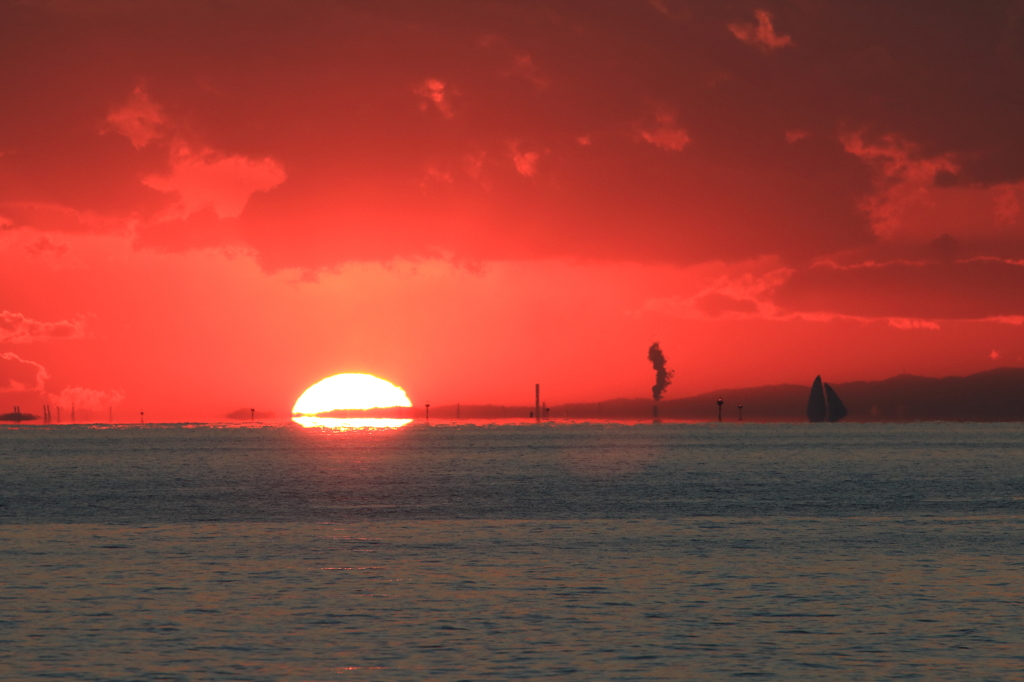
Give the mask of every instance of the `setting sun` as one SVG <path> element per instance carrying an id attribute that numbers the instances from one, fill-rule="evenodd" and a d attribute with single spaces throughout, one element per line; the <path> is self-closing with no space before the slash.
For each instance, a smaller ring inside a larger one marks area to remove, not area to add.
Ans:
<path id="1" fill-rule="evenodd" d="M 294 415 L 309 416 L 319 415 L 337 410 L 364 410 L 378 408 L 401 407 L 411 407 L 412 404 L 404 390 L 385 380 L 367 374 L 345 373 L 328 377 L 308 388 L 297 400 L 292 411 Z"/>
<path id="2" fill-rule="evenodd" d="M 609 679 L 770 677 L 1007 679 L 1024 656 L 1013 654 L 1024 584 L 1024 0 L 379 0 L 0 0 L 0 191 L 0 574 L 4 587 L 4 679 L 144 679 L 223 669 L 238 678 L 518 679 L 558 676 Z"/>

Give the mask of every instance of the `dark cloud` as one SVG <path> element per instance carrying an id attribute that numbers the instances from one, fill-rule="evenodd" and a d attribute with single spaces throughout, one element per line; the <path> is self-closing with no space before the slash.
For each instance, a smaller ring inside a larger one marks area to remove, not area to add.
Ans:
<path id="1" fill-rule="evenodd" d="M 889 136 L 906 141 L 908 159 L 951 159 L 925 181 L 966 188 L 1024 179 L 1024 135 L 1019 124 L 1024 91 L 1024 45 L 1019 2 L 711 3 L 684 8 L 670 2 L 409 2 L 253 2 L 240 6 L 197 2 L 7 3 L 0 10 L 0 213 L 14 224 L 57 230 L 111 230 L 114 223 L 136 229 L 139 244 L 173 251 L 232 244 L 251 247 L 265 267 L 326 267 L 347 261 L 440 255 L 465 260 L 555 256 L 691 263 L 716 259 L 736 261 L 773 253 L 794 266 L 837 252 L 870 254 L 879 244 L 864 200 L 879 190 L 879 168 L 845 149 L 841 136 L 856 133 L 868 145 Z M 204 173 L 218 177 L 219 195 L 188 181 Z M 980 255 L 1003 256 L 996 244 Z"/>
<path id="2" fill-rule="evenodd" d="M 1024 315 L 1024 264 L 991 259 L 936 263 L 892 263 L 870 266 L 843 267 L 820 266 L 797 272 L 774 291 L 774 303 L 786 310 L 836 313 L 853 316 L 940 319 L 976 319 Z"/>
<path id="3" fill-rule="evenodd" d="M 698 310 L 711 317 L 718 317 L 725 313 L 732 312 L 747 314 L 754 314 L 758 312 L 757 304 L 751 300 L 743 300 L 716 292 L 710 292 L 695 299 L 694 304 Z"/>

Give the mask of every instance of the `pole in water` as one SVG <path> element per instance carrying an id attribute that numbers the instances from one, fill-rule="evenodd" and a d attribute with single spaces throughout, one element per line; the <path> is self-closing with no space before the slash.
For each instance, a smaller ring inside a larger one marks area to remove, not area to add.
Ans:
<path id="1" fill-rule="evenodd" d="M 254 421 L 255 419 L 254 415 L 255 411 L 255 409 L 253 408 L 251 408 L 251 421 Z"/>
<path id="2" fill-rule="evenodd" d="M 534 414 L 536 419 L 536 422 L 539 423 L 541 419 L 540 404 L 540 385 L 539 383 L 535 385 L 535 410 Z"/>
<path id="3" fill-rule="evenodd" d="M 742 413 L 743 405 L 739 403 L 738 407 L 739 417 L 739 421 L 743 421 Z"/>
<path id="4" fill-rule="evenodd" d="M 140 423 L 144 423 L 144 412 L 140 411 Z"/>
<path id="5" fill-rule="evenodd" d="M 724 403 L 724 401 L 721 397 L 717 400 L 718 410 L 718 421 L 721 422 L 722 420 L 722 407 Z"/>
<path id="6" fill-rule="evenodd" d="M 429 421 L 429 412 L 430 404 L 428 403 L 425 404 L 426 410 L 426 420 Z"/>

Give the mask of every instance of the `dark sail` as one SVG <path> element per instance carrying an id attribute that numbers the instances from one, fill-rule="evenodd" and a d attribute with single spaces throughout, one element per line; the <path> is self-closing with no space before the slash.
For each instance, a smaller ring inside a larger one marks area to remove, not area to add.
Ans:
<path id="1" fill-rule="evenodd" d="M 847 416 L 848 412 L 845 406 L 836 393 L 829 384 L 825 383 L 824 388 L 827 399 L 827 405 L 828 411 L 827 420 L 830 422 L 836 422 Z"/>
<path id="2" fill-rule="evenodd" d="M 825 422 L 828 412 L 820 375 L 815 378 L 808 401 L 807 408 L 807 417 L 810 422 Z"/>

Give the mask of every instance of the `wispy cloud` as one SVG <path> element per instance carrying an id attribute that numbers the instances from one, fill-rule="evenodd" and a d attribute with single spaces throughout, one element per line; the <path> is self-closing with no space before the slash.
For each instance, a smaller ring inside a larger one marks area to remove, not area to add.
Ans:
<path id="1" fill-rule="evenodd" d="M 24 359 L 12 352 L 0 353 L 0 392 L 42 391 L 49 376 L 44 366 L 34 361 Z"/>
<path id="2" fill-rule="evenodd" d="M 643 140 L 660 148 L 671 151 L 681 151 L 691 140 L 686 130 L 676 124 L 674 115 L 666 111 L 659 111 L 655 113 L 653 122 L 643 123 L 638 126 L 638 132 Z"/>
<path id="3" fill-rule="evenodd" d="M 539 152 L 529 151 L 521 151 L 519 147 L 519 143 L 510 144 L 512 159 L 517 172 L 526 177 L 533 177 L 537 171 L 537 163 L 541 156 Z"/>
<path id="4" fill-rule="evenodd" d="M 878 191 L 865 199 L 861 207 L 870 215 L 873 229 L 879 236 L 891 236 L 902 226 L 903 218 L 907 211 L 916 205 L 928 202 L 938 173 L 955 174 L 960 168 L 947 156 L 928 158 L 918 158 L 913 145 L 897 136 L 889 135 L 874 143 L 865 142 L 863 133 L 852 133 L 842 136 L 841 140 L 846 151 L 875 166 L 879 170 Z"/>
<path id="5" fill-rule="evenodd" d="M 84 322 L 63 320 L 56 322 L 42 322 L 28 317 L 23 314 L 2 310 L 0 314 L 0 343 L 26 343 L 56 339 L 81 338 L 84 334 Z"/>
<path id="6" fill-rule="evenodd" d="M 66 387 L 58 393 L 49 393 L 47 399 L 49 403 L 67 407 L 73 405 L 81 415 L 101 414 L 111 407 L 117 406 L 125 397 L 123 392 L 118 390 L 100 390 L 81 387 Z"/>
<path id="7" fill-rule="evenodd" d="M 69 252 L 70 248 L 68 245 L 54 242 L 45 236 L 41 236 L 40 238 L 31 244 L 26 246 L 25 250 L 34 256 L 40 256 L 48 254 L 57 257 L 63 256 Z"/>
<path id="8" fill-rule="evenodd" d="M 129 138 L 136 149 L 142 149 L 154 140 L 162 136 L 162 128 L 165 123 L 165 118 L 161 108 L 150 100 L 145 90 L 140 86 L 134 89 L 126 104 L 110 112 L 106 119 L 115 131 Z"/>
<path id="9" fill-rule="evenodd" d="M 511 65 L 504 75 L 514 77 L 522 78 L 528 81 L 539 89 L 544 89 L 550 85 L 550 81 L 541 74 L 540 70 L 535 64 L 531 55 L 524 53 L 518 53 L 513 56 Z"/>
<path id="10" fill-rule="evenodd" d="M 793 46 L 793 42 L 790 36 L 783 36 L 777 34 L 773 25 L 771 14 L 764 10 L 755 10 L 756 25 L 749 23 L 740 23 L 728 24 L 729 29 L 737 39 L 766 51 Z"/>
<path id="11" fill-rule="evenodd" d="M 928 320 L 913 318 L 888 318 L 888 324 L 896 329 L 907 330 L 923 329 L 932 330 L 938 330 L 941 328 L 939 324 L 932 320 Z"/>
<path id="12" fill-rule="evenodd" d="M 31 201 L 3 203 L 3 209 L 9 218 L 0 221 L 0 228 L 22 228 L 29 227 L 44 231 L 69 232 L 115 232 L 123 230 L 127 222 L 122 218 L 104 215 L 88 210 L 81 210 L 61 204 Z"/>
<path id="13" fill-rule="evenodd" d="M 181 218 L 210 207 L 218 218 L 236 218 L 242 213 L 252 194 L 258 191 L 267 191 L 284 182 L 287 176 L 283 168 L 273 158 L 254 159 L 240 155 L 223 156 L 207 148 L 195 153 L 186 146 L 176 150 L 171 166 L 171 172 L 166 175 L 149 175 L 142 180 L 143 184 L 160 192 L 177 193 L 180 203 L 168 218 Z"/>
<path id="14" fill-rule="evenodd" d="M 431 104 L 446 118 L 452 118 L 454 114 L 451 107 L 451 103 L 447 93 L 445 83 L 437 79 L 428 78 L 420 85 L 414 88 L 414 93 L 420 96 L 423 100 L 420 104 L 420 109 L 425 112 Z"/>
<path id="15" fill-rule="evenodd" d="M 996 224 L 1001 225 L 1015 225 L 1021 216 L 1021 208 L 1017 193 L 1017 188 L 1011 185 L 1003 185 L 993 189 L 994 211 L 994 216 Z"/>

